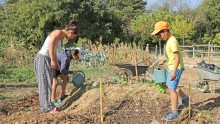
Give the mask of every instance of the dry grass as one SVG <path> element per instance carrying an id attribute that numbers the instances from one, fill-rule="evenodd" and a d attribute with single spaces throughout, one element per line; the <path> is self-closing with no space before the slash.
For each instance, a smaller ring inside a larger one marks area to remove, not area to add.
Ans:
<path id="1" fill-rule="evenodd" d="M 108 57 L 107 60 L 111 65 L 113 65 L 117 63 L 130 64 L 135 64 L 135 58 L 137 55 L 137 64 L 149 65 L 153 60 L 154 62 L 154 57 L 151 55 L 146 51 L 139 48 L 135 43 L 131 44 L 125 43 L 115 43 L 108 45 L 104 45 L 99 43 L 93 44 L 90 41 L 88 44 L 89 51 L 90 50 L 94 52 L 105 52 L 107 57 Z"/>

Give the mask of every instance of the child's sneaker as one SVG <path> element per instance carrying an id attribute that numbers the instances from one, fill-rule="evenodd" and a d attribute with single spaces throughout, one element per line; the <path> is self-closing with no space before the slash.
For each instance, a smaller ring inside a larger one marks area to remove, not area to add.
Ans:
<path id="1" fill-rule="evenodd" d="M 178 111 L 173 111 L 164 116 L 163 117 L 164 120 L 169 121 L 174 119 L 178 117 Z"/>
<path id="2" fill-rule="evenodd" d="M 62 103 L 60 102 L 58 102 L 54 100 L 53 99 L 52 104 L 56 107 L 61 107 L 62 105 Z"/>
<path id="3" fill-rule="evenodd" d="M 59 99 L 61 101 L 63 101 L 67 96 L 68 98 L 68 95 L 64 95 L 66 94 L 62 95 Z"/>

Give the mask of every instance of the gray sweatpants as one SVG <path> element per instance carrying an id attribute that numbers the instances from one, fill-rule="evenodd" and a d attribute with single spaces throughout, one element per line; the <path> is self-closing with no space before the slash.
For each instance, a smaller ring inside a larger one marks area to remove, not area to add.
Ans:
<path id="1" fill-rule="evenodd" d="M 47 112 L 53 109 L 53 106 L 50 101 L 51 94 L 52 88 L 52 76 L 51 61 L 49 57 L 42 55 L 38 53 L 35 58 L 34 62 L 34 66 L 36 78 L 38 83 L 39 97 L 40 108 L 43 112 Z"/>

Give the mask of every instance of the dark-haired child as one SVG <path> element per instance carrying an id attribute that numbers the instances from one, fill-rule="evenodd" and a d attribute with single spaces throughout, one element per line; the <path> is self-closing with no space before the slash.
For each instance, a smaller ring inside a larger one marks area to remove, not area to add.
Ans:
<path id="1" fill-rule="evenodd" d="M 72 50 L 68 50 L 62 51 L 59 53 L 57 55 L 58 64 L 60 65 L 60 70 L 53 70 L 53 82 L 52 86 L 51 101 L 53 105 L 57 107 L 61 107 L 62 105 L 61 101 L 66 98 L 65 92 L 67 83 L 69 81 L 68 74 L 72 74 L 73 75 L 77 74 L 78 71 L 70 71 L 69 68 L 71 60 L 76 60 L 81 59 L 81 60 L 83 59 L 82 50 L 78 47 Z M 63 81 L 61 87 L 61 93 L 59 99 L 56 100 L 56 91 L 58 84 L 58 77 L 60 77 Z"/>

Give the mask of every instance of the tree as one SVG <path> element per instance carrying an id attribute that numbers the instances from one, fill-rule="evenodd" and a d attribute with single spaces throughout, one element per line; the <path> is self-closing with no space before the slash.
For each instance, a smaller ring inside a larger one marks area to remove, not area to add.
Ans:
<path id="1" fill-rule="evenodd" d="M 78 1 L 67 0 L 63 1 L 55 0 L 7 0 L 3 6 L 5 10 L 3 13 L 3 19 L 1 24 L 3 24 L 1 37 L 6 41 L 10 41 L 19 46 L 26 48 L 30 48 L 31 44 L 35 44 L 39 49 L 42 45 L 46 36 L 50 32 L 55 29 L 62 29 L 67 24 L 70 19 L 74 18 L 79 21 L 80 36 L 85 37 L 94 41 L 98 39 L 103 39 L 104 43 L 108 43 L 113 41 L 117 37 L 121 39 L 126 39 L 130 32 L 130 18 L 144 11 L 145 9 L 144 7 L 145 3 L 141 0 L 135 0 L 123 1 L 119 0 L 115 1 L 101 0 L 84 0 Z"/>
<path id="2" fill-rule="evenodd" d="M 65 11 L 59 9 L 61 5 L 61 3 L 57 0 L 37 0 L 39 1 L 33 0 L 19 0 L 19 1 L 12 3 L 13 2 L 5 3 L 4 6 L 5 10 L 3 15 L 3 19 L 2 23 L 3 27 L 2 29 L 3 33 L 1 34 L 5 41 L 9 42 L 9 41 L 14 43 L 14 45 L 22 46 L 25 48 L 29 48 L 33 42 L 34 43 L 38 46 L 38 47 L 42 45 L 43 41 L 44 41 L 45 35 L 47 35 L 49 31 L 53 30 L 55 28 L 65 25 L 63 19 L 62 21 L 62 17 L 64 17 L 66 13 Z"/>
<path id="3" fill-rule="evenodd" d="M 131 26 L 130 24 L 132 19 L 136 18 L 138 15 L 142 15 L 146 11 L 145 7 L 147 3 L 146 1 L 142 0 L 124 0 L 126 1 L 120 0 L 116 0 L 112 1 L 108 0 L 109 1 L 108 6 L 110 12 L 114 14 L 112 15 L 120 20 L 121 20 L 121 26 L 120 26 L 122 29 L 122 33 L 118 36 L 121 40 L 122 41 L 128 41 L 129 43 L 129 40 L 135 39 L 135 35 L 133 33 L 132 35 Z M 120 27 L 115 27 L 118 28 Z"/>
<path id="4" fill-rule="evenodd" d="M 194 22 L 188 21 L 190 20 L 185 20 L 183 16 L 176 16 L 174 21 L 170 24 L 172 25 L 171 30 L 174 35 L 178 38 L 181 38 L 183 42 L 183 46 L 185 43 L 184 44 L 185 39 L 187 39 L 191 38 L 192 34 L 193 36 L 194 30 L 193 32 L 194 26 Z"/>
<path id="5" fill-rule="evenodd" d="M 145 47 L 146 44 L 153 44 L 151 43 L 156 42 L 156 39 L 150 34 L 153 32 L 155 23 L 161 20 L 169 22 L 172 22 L 174 20 L 174 16 L 170 13 L 166 11 L 156 11 L 158 12 L 153 12 L 147 15 L 141 15 L 137 17 L 138 18 L 132 20 L 131 25 L 131 29 L 133 32 L 134 33 L 139 36 L 139 42 L 138 42 L 141 46 Z"/>
<path id="6" fill-rule="evenodd" d="M 196 32 L 195 30 L 196 33 L 194 37 L 198 37 L 198 40 L 201 42 L 208 42 L 219 43 L 217 42 L 216 41 L 216 37 L 218 40 L 218 34 L 220 31 L 220 1 L 218 0 L 204 0 L 200 6 L 198 7 L 196 11 L 197 13 Z M 215 41 L 212 41 L 213 40 Z"/>

